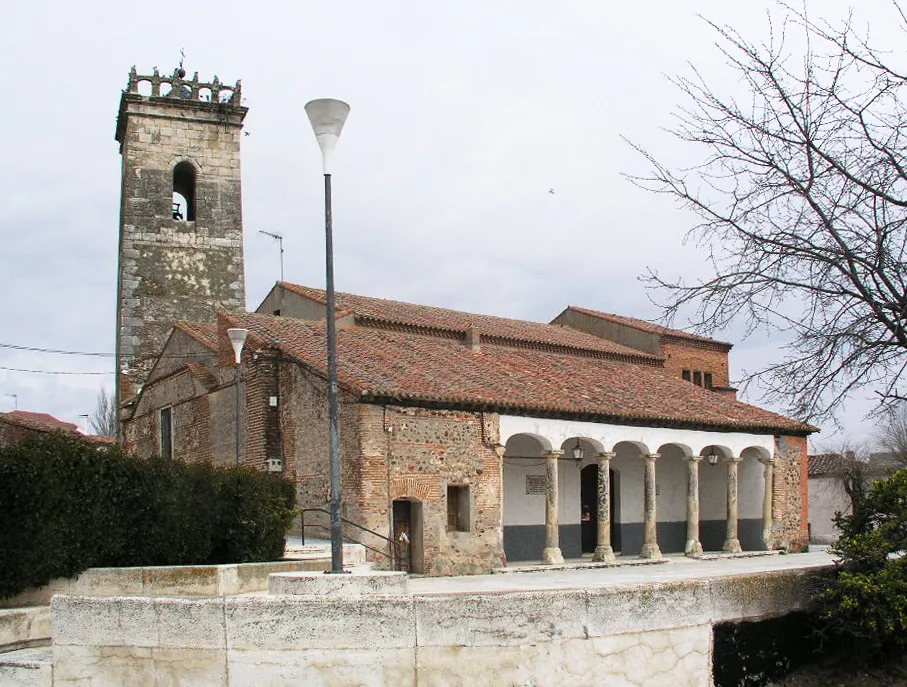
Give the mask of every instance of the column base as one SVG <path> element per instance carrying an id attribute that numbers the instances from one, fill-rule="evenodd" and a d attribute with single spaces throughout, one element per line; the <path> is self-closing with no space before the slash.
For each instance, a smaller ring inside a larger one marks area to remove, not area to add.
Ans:
<path id="1" fill-rule="evenodd" d="M 543 549 L 542 556 L 542 565 L 549 565 L 564 564 L 564 559 L 560 547 L 547 547 Z"/>
<path id="2" fill-rule="evenodd" d="M 651 544 L 644 544 L 639 554 L 639 557 L 645 559 L 653 559 L 658 560 L 662 558 L 662 554 L 656 542 Z"/>
<path id="3" fill-rule="evenodd" d="M 773 539 L 770 535 L 767 537 L 763 537 L 760 542 L 763 550 L 768 551 L 773 550 Z"/>
<path id="4" fill-rule="evenodd" d="M 593 557 L 594 562 L 615 562 L 615 556 L 611 545 L 606 546 L 600 546 L 596 548 Z"/>
<path id="5" fill-rule="evenodd" d="M 688 540 L 686 543 L 684 552 L 686 556 L 694 557 L 695 556 L 701 556 L 703 553 L 703 549 L 700 541 L 696 540 Z"/>
<path id="6" fill-rule="evenodd" d="M 738 553 L 742 552 L 742 549 L 738 539 L 734 538 L 725 540 L 722 550 L 729 553 Z"/>

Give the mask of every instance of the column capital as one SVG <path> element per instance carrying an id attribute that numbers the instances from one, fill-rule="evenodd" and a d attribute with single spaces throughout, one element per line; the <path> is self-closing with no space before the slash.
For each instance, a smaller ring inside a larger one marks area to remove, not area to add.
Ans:
<path id="1" fill-rule="evenodd" d="M 743 460 L 742 456 L 735 456 L 731 456 L 723 459 L 723 462 L 728 463 L 739 463 Z"/>
<path id="2" fill-rule="evenodd" d="M 506 446 L 502 444 L 498 444 L 493 447 L 493 449 L 499 458 L 503 458 L 506 451 Z"/>
<path id="3" fill-rule="evenodd" d="M 759 460 L 760 462 L 766 465 L 772 465 L 776 462 L 774 457 L 773 456 L 768 458 L 760 457 Z"/>
<path id="4" fill-rule="evenodd" d="M 616 456 L 615 452 L 604 451 L 597 454 L 597 458 L 601 460 L 613 460 Z"/>
<path id="5" fill-rule="evenodd" d="M 558 458 L 564 455 L 564 450 L 555 449 L 548 451 L 544 454 L 546 458 Z"/>
<path id="6" fill-rule="evenodd" d="M 642 454 L 641 457 L 645 460 L 649 460 L 653 461 L 657 460 L 660 456 L 662 454 L 658 453 L 650 453 L 646 454 Z"/>
<path id="7" fill-rule="evenodd" d="M 698 462 L 702 460 L 703 456 L 695 454 L 686 457 L 686 461 L 693 462 Z"/>

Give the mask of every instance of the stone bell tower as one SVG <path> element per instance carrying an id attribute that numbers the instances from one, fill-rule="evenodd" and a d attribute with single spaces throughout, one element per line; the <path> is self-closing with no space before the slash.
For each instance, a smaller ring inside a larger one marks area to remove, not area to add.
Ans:
<path id="1" fill-rule="evenodd" d="M 117 309 L 117 397 L 122 403 L 143 383 L 175 320 L 213 321 L 215 308 L 237 309 L 245 307 L 240 166 L 240 135 L 247 108 L 243 107 L 240 82 L 231 87 L 220 83 L 216 76 L 211 83 L 199 82 L 197 73 L 189 81 L 181 67 L 170 76 L 160 76 L 156 68 L 151 76 L 138 75 L 133 67 L 121 98 L 115 136 L 122 156 Z"/>

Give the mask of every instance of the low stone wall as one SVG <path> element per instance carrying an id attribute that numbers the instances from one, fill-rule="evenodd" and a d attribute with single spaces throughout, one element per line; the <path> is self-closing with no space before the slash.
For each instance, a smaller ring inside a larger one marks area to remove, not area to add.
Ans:
<path id="1" fill-rule="evenodd" d="M 260 596 L 185 598 L 56 596 L 52 605 L 54 632 L 54 686 L 83 685 L 88 678 L 95 687 L 159 684 L 216 685 L 235 687 L 294 684 L 382 685 L 527 684 L 565 687 L 589 685 L 710 686 L 712 627 L 717 622 L 780 615 L 803 607 L 816 572 L 803 569 L 598 588 L 520 592 L 352 596 Z"/>
<path id="2" fill-rule="evenodd" d="M 0 608 L 13 608 L 31 606 L 48 605 L 55 594 L 69 594 L 87 596 L 119 596 L 128 595 L 151 596 L 207 596 L 230 595 L 268 590 L 268 577 L 271 573 L 305 571 L 323 571 L 331 569 L 330 558 L 319 557 L 310 559 L 224 565 L 103 568 L 91 568 L 72 579 L 59 578 L 40 588 L 29 589 L 14 597 L 0 601 Z"/>

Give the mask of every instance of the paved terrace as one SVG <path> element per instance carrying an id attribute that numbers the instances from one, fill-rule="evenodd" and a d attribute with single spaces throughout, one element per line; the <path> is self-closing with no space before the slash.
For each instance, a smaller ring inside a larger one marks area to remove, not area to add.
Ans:
<path id="1" fill-rule="evenodd" d="M 805 570 L 831 566 L 835 558 L 825 551 L 798 554 L 741 555 L 719 555 L 713 558 L 698 559 L 669 555 L 662 562 L 640 564 L 634 559 L 608 567 L 590 567 L 571 568 L 569 563 L 563 570 L 541 570 L 542 565 L 537 572 L 514 572 L 456 577 L 410 577 L 408 590 L 415 595 L 467 594 L 621 587 L 688 580 L 792 570 Z M 586 562 L 570 561 L 582 567 Z"/>

